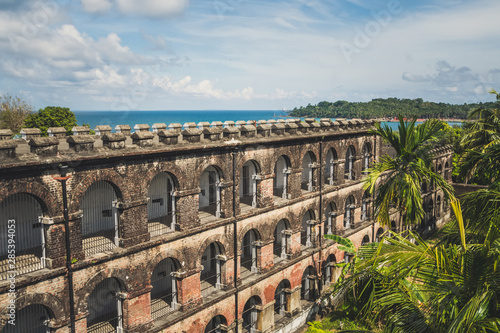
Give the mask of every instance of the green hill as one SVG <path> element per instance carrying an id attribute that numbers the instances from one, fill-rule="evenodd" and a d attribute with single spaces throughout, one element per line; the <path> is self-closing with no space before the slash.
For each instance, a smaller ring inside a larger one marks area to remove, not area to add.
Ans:
<path id="1" fill-rule="evenodd" d="M 290 116 L 299 117 L 314 117 L 319 118 L 323 117 L 330 118 L 374 118 L 395 117 L 401 114 L 405 117 L 430 118 L 456 118 L 465 119 L 470 110 L 480 108 L 490 109 L 495 108 L 495 102 L 456 105 L 455 104 L 428 102 L 420 98 L 414 99 L 407 99 L 389 98 L 385 99 L 379 98 L 368 102 L 356 102 L 340 101 L 332 102 L 324 101 L 320 102 L 316 105 L 309 104 L 305 107 L 301 106 L 289 111 Z"/>

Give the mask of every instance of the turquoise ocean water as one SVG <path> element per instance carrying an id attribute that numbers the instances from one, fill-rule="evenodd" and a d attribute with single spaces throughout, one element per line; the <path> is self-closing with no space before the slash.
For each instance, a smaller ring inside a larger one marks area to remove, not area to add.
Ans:
<path id="1" fill-rule="evenodd" d="M 208 110 L 204 111 L 74 111 L 79 125 L 86 123 L 93 129 L 98 125 L 109 125 L 114 129 L 116 125 L 129 125 L 133 128 L 135 124 L 147 124 L 151 126 L 155 123 L 163 123 L 167 124 L 174 123 L 178 123 L 183 124 L 187 122 L 208 122 L 217 121 L 260 120 L 278 119 L 287 115 L 286 111 L 278 110 Z M 392 122 L 388 123 L 393 129 L 397 129 L 398 123 Z M 460 122 L 449 122 L 450 125 L 456 124 L 460 124 Z"/>

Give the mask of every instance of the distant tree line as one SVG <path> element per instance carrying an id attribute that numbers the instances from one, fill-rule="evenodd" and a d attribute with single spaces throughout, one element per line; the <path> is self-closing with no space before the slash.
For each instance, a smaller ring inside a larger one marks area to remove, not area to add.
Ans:
<path id="1" fill-rule="evenodd" d="M 469 112 L 475 109 L 491 109 L 495 107 L 495 102 L 467 104 L 455 104 L 428 102 L 421 98 L 413 99 L 409 99 L 387 98 L 387 99 L 378 98 L 368 102 L 350 102 L 341 100 L 334 102 L 323 101 L 315 105 L 308 104 L 306 107 L 301 106 L 290 111 L 289 114 L 294 117 L 339 118 L 373 118 L 396 117 L 400 115 L 407 118 L 414 117 L 427 119 L 432 118 L 451 118 L 466 119 Z"/>

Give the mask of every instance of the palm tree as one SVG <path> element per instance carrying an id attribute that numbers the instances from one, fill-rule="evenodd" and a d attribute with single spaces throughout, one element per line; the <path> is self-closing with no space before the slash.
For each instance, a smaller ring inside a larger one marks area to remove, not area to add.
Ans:
<path id="1" fill-rule="evenodd" d="M 424 217 L 423 201 L 421 190 L 422 184 L 432 183 L 443 190 L 446 197 L 452 197 L 453 188 L 441 176 L 432 170 L 432 157 L 429 153 L 430 148 L 430 141 L 444 126 L 443 122 L 435 119 L 431 119 L 417 126 L 415 125 L 416 119 L 405 121 L 399 115 L 399 131 L 395 132 L 387 125 L 375 124 L 376 130 L 370 132 L 379 136 L 391 145 L 396 150 L 396 157 L 392 158 L 387 155 L 382 156 L 380 161 L 376 163 L 365 180 L 364 189 L 368 189 L 372 195 L 378 185 L 378 192 L 375 199 L 375 218 L 382 225 L 390 225 L 390 209 L 394 207 L 398 210 L 401 222 L 405 225 L 419 223 Z"/>
<path id="2" fill-rule="evenodd" d="M 435 333 L 498 332 L 500 328 L 500 308 L 498 301 L 500 294 L 500 240 L 497 234 L 491 232 L 482 243 L 471 244 L 466 241 L 466 234 L 459 201 L 454 198 L 452 205 L 460 232 L 460 244 L 454 244 L 433 246 L 426 242 L 417 234 L 410 233 L 416 240 L 415 244 L 400 235 L 395 234 L 381 242 L 363 246 L 357 251 L 357 258 L 349 272 L 335 288 L 332 295 L 336 299 L 341 299 L 356 290 L 357 299 L 363 300 L 363 306 L 359 314 L 364 318 L 381 322 L 387 332 L 424 332 Z M 498 224 L 498 213 L 496 219 L 490 222 Z"/>
<path id="3" fill-rule="evenodd" d="M 494 169 L 484 168 L 478 171 L 477 165 L 487 151 L 492 146 L 500 143 L 500 109 L 496 109 L 490 110 L 480 108 L 472 111 L 469 115 L 469 119 L 477 119 L 471 126 L 470 132 L 466 133 L 461 140 L 461 145 L 465 152 L 460 158 L 459 163 L 462 167 L 460 176 L 464 178 L 467 182 L 475 175 L 476 180 L 483 183 L 487 183 L 491 178 L 490 172 Z M 495 94 L 497 101 L 500 101 L 500 94 L 492 89 L 490 93 Z"/>

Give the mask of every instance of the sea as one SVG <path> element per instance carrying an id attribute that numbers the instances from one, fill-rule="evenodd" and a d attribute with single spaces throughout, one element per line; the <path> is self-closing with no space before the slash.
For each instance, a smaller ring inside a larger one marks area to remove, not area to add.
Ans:
<path id="1" fill-rule="evenodd" d="M 129 125 L 133 128 L 136 124 L 147 124 L 151 126 L 155 123 L 163 123 L 167 124 L 174 123 L 178 123 L 183 124 L 189 122 L 193 122 L 197 123 L 202 122 L 223 121 L 253 120 L 286 119 L 288 114 L 287 111 L 281 110 L 177 110 L 179 111 L 170 110 L 168 111 L 74 111 L 78 125 L 89 124 L 92 130 L 98 125 L 110 125 L 113 130 L 116 125 Z M 382 122 L 397 130 L 398 126 L 398 122 Z M 462 122 L 448 122 L 449 126 L 456 125 L 460 125 Z"/>

